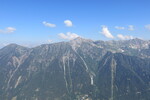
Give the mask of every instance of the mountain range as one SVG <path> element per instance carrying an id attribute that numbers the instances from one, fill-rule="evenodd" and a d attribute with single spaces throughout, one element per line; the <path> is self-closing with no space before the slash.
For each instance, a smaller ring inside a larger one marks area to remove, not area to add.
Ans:
<path id="1" fill-rule="evenodd" d="M 94 41 L 89 39 L 77 38 L 68 42 L 63 42 L 48 44 L 44 44 L 33 48 L 29 48 L 25 47 L 15 44 L 11 44 L 4 47 L 0 50 L 0 100 L 150 100 L 150 40 L 133 39 L 129 40 L 111 41 Z"/>

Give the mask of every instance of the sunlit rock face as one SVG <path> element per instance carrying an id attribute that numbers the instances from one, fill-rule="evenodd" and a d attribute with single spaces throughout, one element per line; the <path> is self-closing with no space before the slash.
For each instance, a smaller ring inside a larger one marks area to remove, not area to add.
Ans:
<path id="1" fill-rule="evenodd" d="M 129 40 L 123 41 L 94 41 L 86 39 L 81 38 L 77 38 L 68 42 L 63 42 L 51 44 L 46 44 L 32 48 L 28 48 L 20 46 L 15 44 L 11 44 L 1 49 L 0 50 L 0 100 L 150 100 L 150 62 L 149 58 L 150 50 L 149 48 L 150 42 L 138 39 Z"/>

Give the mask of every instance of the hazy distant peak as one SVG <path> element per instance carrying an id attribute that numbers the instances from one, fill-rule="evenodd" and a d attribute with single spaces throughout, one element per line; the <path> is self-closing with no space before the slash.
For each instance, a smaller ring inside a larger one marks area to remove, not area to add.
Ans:
<path id="1" fill-rule="evenodd" d="M 131 41 L 145 41 L 145 40 L 138 38 L 134 38 L 134 39 L 129 40 Z"/>

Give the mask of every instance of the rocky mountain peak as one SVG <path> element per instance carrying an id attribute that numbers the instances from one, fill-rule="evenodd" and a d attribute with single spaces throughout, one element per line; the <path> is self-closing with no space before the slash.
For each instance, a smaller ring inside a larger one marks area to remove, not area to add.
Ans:
<path id="1" fill-rule="evenodd" d="M 69 44 L 73 47 L 71 48 L 75 49 L 79 47 L 84 43 L 93 43 L 93 41 L 89 39 L 81 38 L 83 37 L 77 37 L 79 38 L 75 38 L 74 40 L 69 41 Z"/>
<path id="2" fill-rule="evenodd" d="M 74 39 L 69 42 L 75 42 L 79 43 L 86 42 L 92 42 L 92 40 L 83 38 L 82 37 L 78 37 Z"/>

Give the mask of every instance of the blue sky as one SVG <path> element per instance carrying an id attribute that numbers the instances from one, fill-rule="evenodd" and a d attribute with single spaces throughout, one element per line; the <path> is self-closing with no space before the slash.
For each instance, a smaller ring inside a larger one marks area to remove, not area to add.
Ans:
<path id="1" fill-rule="evenodd" d="M 4 45 L 10 43 L 15 43 L 27 45 L 32 44 L 39 44 L 44 43 L 64 41 L 73 39 L 78 36 L 95 40 L 109 40 L 130 39 L 135 38 L 150 39 L 150 0 L 0 0 L 0 45 Z"/>

